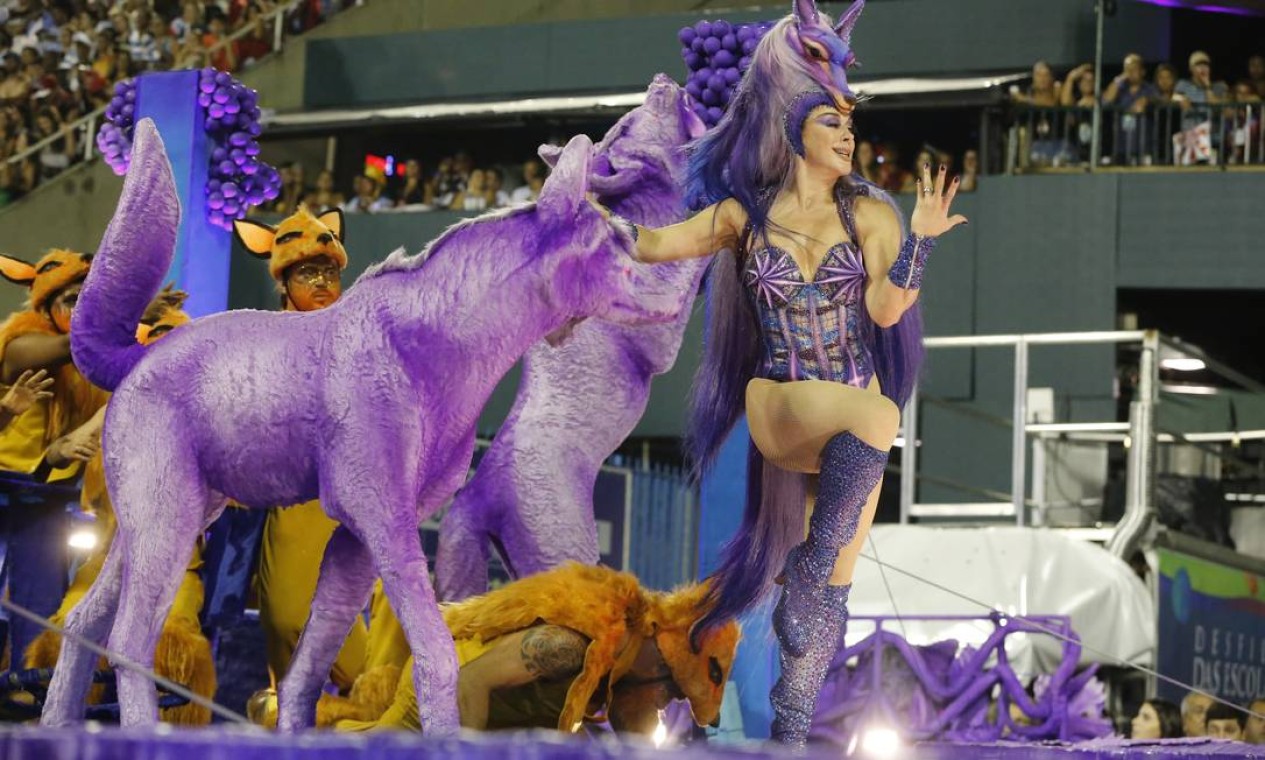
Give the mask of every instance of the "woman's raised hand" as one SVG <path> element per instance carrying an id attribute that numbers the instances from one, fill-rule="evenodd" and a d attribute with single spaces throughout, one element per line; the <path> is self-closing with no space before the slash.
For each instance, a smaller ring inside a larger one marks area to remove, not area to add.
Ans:
<path id="1" fill-rule="evenodd" d="M 917 182 L 917 202 L 911 218 L 911 230 L 914 234 L 925 237 L 937 237 L 959 225 L 967 223 L 966 217 L 959 214 L 950 216 L 950 207 L 960 184 L 960 176 L 946 183 L 947 171 L 942 164 L 933 181 L 930 164 L 924 164 Z"/>

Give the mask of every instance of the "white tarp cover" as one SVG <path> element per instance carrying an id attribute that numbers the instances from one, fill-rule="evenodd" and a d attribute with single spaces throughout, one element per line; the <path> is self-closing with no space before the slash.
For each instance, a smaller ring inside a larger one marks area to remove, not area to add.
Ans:
<path id="1" fill-rule="evenodd" d="M 1155 610 L 1151 593 L 1129 566 L 1098 545 L 1061 534 L 1058 530 L 1011 527 L 981 528 L 946 528 L 876 524 L 871 534 L 883 563 L 936 583 L 1008 614 L 1047 614 L 1068 616 L 1086 648 L 1082 653 L 1082 663 L 1116 664 L 1108 657 L 1090 652 L 1089 646 L 1136 664 L 1151 665 L 1155 646 Z M 878 565 L 865 557 L 873 557 L 873 547 L 866 545 L 856 568 L 849 606 L 852 615 L 892 615 L 894 602 L 901 615 L 988 615 L 987 609 L 889 568 L 886 573 L 890 596 Z M 1045 635 L 1012 635 L 1006 642 L 1012 666 L 1022 676 L 1052 671 L 1062 657 L 1062 642 Z M 904 634 L 914 645 L 949 639 L 978 647 L 994 629 L 990 621 L 906 621 Z M 846 640 L 850 646 L 871 633 L 874 627 L 864 620 L 850 624 Z"/>

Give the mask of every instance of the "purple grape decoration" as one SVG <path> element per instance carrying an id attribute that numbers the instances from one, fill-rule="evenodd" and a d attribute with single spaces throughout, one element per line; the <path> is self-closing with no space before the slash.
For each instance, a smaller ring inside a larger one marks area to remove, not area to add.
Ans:
<path id="1" fill-rule="evenodd" d="M 207 200 L 207 218 L 213 225 L 229 230 L 234 220 L 244 217 L 249 207 L 276 198 L 280 190 L 280 175 L 276 170 L 259 160 L 260 149 L 256 139 L 262 132 L 257 94 L 224 72 L 208 69 L 201 70 L 198 80 L 198 104 L 204 111 L 204 127 L 214 146 L 210 153 L 209 177 L 205 189 Z M 136 86 L 132 79 L 115 84 L 114 94 L 106 110 L 106 120 L 96 136 L 97 146 L 106 162 L 117 175 L 125 174 L 129 165 L 135 116 Z M 682 29 L 682 45 L 686 43 Z"/>

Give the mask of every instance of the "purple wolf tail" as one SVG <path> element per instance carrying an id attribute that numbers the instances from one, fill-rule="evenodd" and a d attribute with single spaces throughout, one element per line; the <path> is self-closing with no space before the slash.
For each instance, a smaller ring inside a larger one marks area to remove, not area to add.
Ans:
<path id="1" fill-rule="evenodd" d="M 136 126 L 132 158 L 118 205 L 93 262 L 72 317 L 71 346 L 74 365 L 96 386 L 113 392 L 141 358 L 145 349 L 136 340 L 136 329 L 149 303 L 159 290 L 173 258 L 180 212 L 174 177 L 161 139 L 151 119 L 142 119 Z"/>
<path id="2" fill-rule="evenodd" d="M 803 475 L 778 468 L 766 462 L 753 443 L 749 442 L 746 503 L 742 520 L 734 537 L 724 548 L 719 566 L 711 575 L 712 584 L 704 605 L 706 611 L 690 635 L 696 645 L 698 635 L 712 626 L 722 624 L 750 609 L 764 599 L 774 587 L 774 582 L 790 549 L 803 539 L 806 483 Z"/>

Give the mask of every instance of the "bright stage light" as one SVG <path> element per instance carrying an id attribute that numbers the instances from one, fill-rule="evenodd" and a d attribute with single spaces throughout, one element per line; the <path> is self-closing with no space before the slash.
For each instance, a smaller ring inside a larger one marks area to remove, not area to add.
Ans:
<path id="1" fill-rule="evenodd" d="M 97 535 L 93 530 L 84 528 L 74 531 L 69 537 L 68 544 L 71 548 L 82 551 L 90 551 L 96 548 L 98 541 Z"/>
<path id="2" fill-rule="evenodd" d="M 656 748 L 661 748 L 667 739 L 667 728 L 663 720 L 663 714 L 661 710 L 658 715 L 658 723 L 652 734 L 651 740 Z"/>
<path id="3" fill-rule="evenodd" d="M 1178 356 L 1161 359 L 1161 367 L 1168 370 L 1187 372 L 1201 371 L 1206 368 L 1205 362 L 1198 358 Z"/>
<path id="4" fill-rule="evenodd" d="M 902 741 L 899 732 L 887 727 L 873 727 L 864 730 L 860 743 L 862 751 L 866 756 L 888 758 L 897 756 L 902 747 Z"/>

